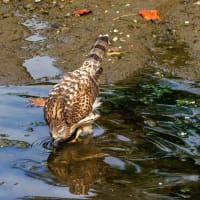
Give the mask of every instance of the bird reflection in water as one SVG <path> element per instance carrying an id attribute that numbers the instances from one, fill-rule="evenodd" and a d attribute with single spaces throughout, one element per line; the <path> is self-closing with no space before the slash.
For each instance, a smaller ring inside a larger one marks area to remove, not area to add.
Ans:
<path id="1" fill-rule="evenodd" d="M 47 164 L 50 171 L 54 174 L 61 184 L 65 184 L 69 186 L 69 191 L 74 194 L 81 195 L 87 195 L 91 186 L 95 184 L 101 184 L 103 181 L 103 175 L 105 172 L 106 165 L 103 161 L 104 155 L 100 148 L 94 146 L 91 142 L 91 138 L 86 137 L 88 138 L 84 138 L 81 143 L 65 144 L 58 146 L 54 152 L 52 152 L 48 158 Z"/>

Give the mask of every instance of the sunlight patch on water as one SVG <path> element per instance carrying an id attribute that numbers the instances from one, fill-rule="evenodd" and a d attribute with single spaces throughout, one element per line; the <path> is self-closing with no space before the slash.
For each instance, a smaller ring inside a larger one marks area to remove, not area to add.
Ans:
<path id="1" fill-rule="evenodd" d="M 125 164 L 121 159 L 111 156 L 107 156 L 106 158 L 105 156 L 104 162 L 112 166 L 112 167 L 116 167 L 122 170 L 126 169 L 125 168 Z"/>
<path id="2" fill-rule="evenodd" d="M 160 82 L 161 86 L 168 87 L 174 90 L 181 91 L 186 91 L 190 93 L 200 95 L 200 88 L 195 85 L 197 84 L 193 81 L 178 79 L 172 79 L 163 78 Z"/>

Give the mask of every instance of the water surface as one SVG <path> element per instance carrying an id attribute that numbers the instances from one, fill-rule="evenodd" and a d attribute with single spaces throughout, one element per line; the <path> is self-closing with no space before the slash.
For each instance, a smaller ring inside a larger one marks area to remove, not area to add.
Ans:
<path id="1" fill-rule="evenodd" d="M 37 97 L 46 96 L 53 84 L 40 82 L 34 85 L 20 86 L 0 86 L 0 154 L 1 160 L 0 199 L 46 199 L 86 199 L 121 199 L 122 196 L 128 199 L 198 199 L 200 183 L 199 176 L 200 137 L 199 133 L 200 125 L 200 103 L 199 99 L 200 91 L 198 82 L 187 81 L 179 78 L 165 75 L 160 78 L 153 69 L 147 70 L 128 80 L 112 85 L 101 85 L 101 98 L 103 105 L 100 110 L 102 116 L 94 126 L 94 135 L 82 138 L 82 142 L 75 144 L 64 144 L 54 150 L 51 145 L 51 139 L 48 133 L 48 128 L 43 118 L 43 109 L 28 105 L 28 99 L 33 96 Z"/>

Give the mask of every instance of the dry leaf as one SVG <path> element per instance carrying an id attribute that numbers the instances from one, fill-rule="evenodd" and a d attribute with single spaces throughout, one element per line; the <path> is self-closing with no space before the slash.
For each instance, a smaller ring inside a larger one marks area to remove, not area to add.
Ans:
<path id="1" fill-rule="evenodd" d="M 76 10 L 72 13 L 75 15 L 80 15 L 78 16 L 88 14 L 92 12 L 91 10 L 87 9 L 79 9 L 77 10 Z"/>
<path id="2" fill-rule="evenodd" d="M 108 50 L 107 54 L 108 56 L 121 55 L 120 49 L 117 47 L 110 47 Z"/>
<path id="3" fill-rule="evenodd" d="M 159 11 L 157 10 L 140 10 L 139 12 L 139 16 L 140 14 L 144 19 L 149 20 L 155 21 L 156 20 L 160 21 L 161 19 L 159 15 L 158 14 Z"/>
<path id="4" fill-rule="evenodd" d="M 47 98 L 32 98 L 30 99 L 29 100 L 29 104 L 32 105 L 40 107 L 44 107 L 44 106 L 46 99 Z"/>

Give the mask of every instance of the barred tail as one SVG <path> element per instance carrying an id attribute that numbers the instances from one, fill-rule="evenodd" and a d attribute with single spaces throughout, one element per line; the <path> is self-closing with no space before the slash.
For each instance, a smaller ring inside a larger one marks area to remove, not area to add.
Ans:
<path id="1" fill-rule="evenodd" d="M 107 34 L 105 35 L 99 35 L 96 40 L 90 51 L 85 60 L 83 64 L 83 65 L 87 66 L 88 65 L 92 65 L 90 64 L 94 65 L 99 66 L 102 61 L 103 57 L 103 56 L 107 50 L 108 49 L 109 39 L 108 41 L 108 36 Z"/>

